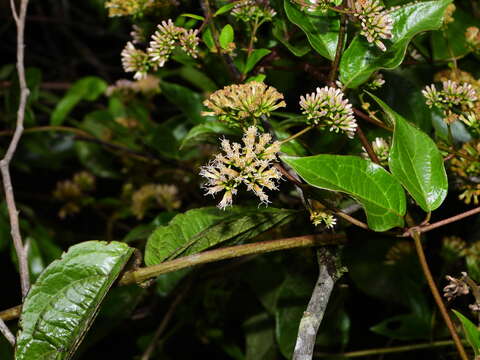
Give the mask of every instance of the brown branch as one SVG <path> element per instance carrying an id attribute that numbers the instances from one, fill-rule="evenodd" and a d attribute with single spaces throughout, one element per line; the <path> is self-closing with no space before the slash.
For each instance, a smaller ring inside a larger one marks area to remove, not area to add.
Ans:
<path id="1" fill-rule="evenodd" d="M 382 128 L 389 131 L 393 131 L 392 129 L 383 123 L 377 120 L 373 119 L 369 116 L 363 112 L 358 109 L 354 108 L 353 107 L 353 111 L 355 115 L 364 120 Z"/>
<path id="2" fill-rule="evenodd" d="M 374 151 L 370 143 L 359 125 L 357 124 L 356 134 L 361 142 L 369 157 L 375 163 L 380 165 L 380 161 Z"/>
<path id="3" fill-rule="evenodd" d="M 23 299 L 26 295 L 30 286 L 29 272 L 28 265 L 27 250 L 23 243 L 20 231 L 18 213 L 15 201 L 9 167 L 23 132 L 24 126 L 25 109 L 29 92 L 26 81 L 24 63 L 24 38 L 25 20 L 28 4 L 28 0 L 21 0 L 19 13 L 17 12 L 13 0 L 11 1 L 12 13 L 16 23 L 17 33 L 17 52 L 16 56 L 17 60 L 16 66 L 18 75 L 20 90 L 20 98 L 17 113 L 16 128 L 13 136 L 4 157 L 0 162 L 0 168 L 10 222 L 12 239 L 18 260 L 22 294 Z"/>
<path id="4" fill-rule="evenodd" d="M 411 237 L 414 239 L 416 251 L 425 277 L 430 288 L 432 294 L 439 310 L 449 330 L 458 352 L 462 360 L 468 360 L 468 357 L 459 336 L 444 304 L 441 296 L 435 283 L 427 262 L 425 254 L 422 245 L 421 241 L 420 234 L 417 230 L 413 229 L 411 232 Z"/>
<path id="5" fill-rule="evenodd" d="M 415 229 L 419 233 L 424 233 L 435 229 L 449 224 L 463 219 L 470 216 L 480 213 L 480 207 L 478 207 L 465 212 L 443 220 L 441 220 L 432 224 L 428 225 L 411 228 L 408 229 L 400 236 L 405 237 L 409 237 L 411 230 Z"/>
<path id="6" fill-rule="evenodd" d="M 329 86 L 335 86 L 335 81 L 342 53 L 344 46 L 345 37 L 346 33 L 346 27 L 347 19 L 346 14 L 341 13 L 340 25 L 336 50 L 335 56 L 328 78 Z"/>
<path id="7" fill-rule="evenodd" d="M 14 335 L 13 334 L 2 319 L 0 319 L 0 333 L 2 333 L 9 343 L 13 346 L 15 346 L 16 340 Z"/>

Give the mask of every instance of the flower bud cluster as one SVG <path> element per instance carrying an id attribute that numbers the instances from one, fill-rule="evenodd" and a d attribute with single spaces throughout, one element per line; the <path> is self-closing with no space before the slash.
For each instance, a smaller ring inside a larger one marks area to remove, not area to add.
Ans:
<path id="1" fill-rule="evenodd" d="M 385 256 L 385 263 L 389 265 L 393 265 L 398 263 L 408 257 L 415 254 L 415 249 L 413 244 L 409 241 L 398 241 L 388 250 Z"/>
<path id="2" fill-rule="evenodd" d="M 380 162 L 380 164 L 384 166 L 388 164 L 389 153 L 390 149 L 390 145 L 385 139 L 378 137 L 372 142 L 372 148 L 374 152 L 377 156 Z M 362 153 L 362 157 L 368 159 L 369 157 L 367 153 L 365 148 L 362 148 L 364 152 Z"/>
<path id="3" fill-rule="evenodd" d="M 367 41 L 374 44 L 383 51 L 386 51 L 386 47 L 383 43 L 381 39 L 390 39 L 392 36 L 393 21 L 388 11 L 384 9 L 379 0 L 355 0 L 351 6 L 351 10 L 353 11 L 353 15 L 360 21 L 361 29 L 360 34 L 366 37 Z"/>
<path id="4" fill-rule="evenodd" d="M 122 53 L 122 62 L 125 72 L 135 72 L 134 79 L 141 79 L 147 76 L 148 71 L 157 69 L 165 65 L 173 51 L 178 47 L 180 48 L 193 58 L 197 58 L 199 41 L 198 34 L 198 30 L 189 30 L 176 26 L 170 19 L 158 25 L 157 29 L 153 35 L 146 51 L 136 48 L 132 42 L 128 42 Z"/>
<path id="5" fill-rule="evenodd" d="M 480 29 L 477 27 L 473 26 L 467 28 L 465 33 L 465 37 L 466 41 L 469 46 L 473 51 L 480 52 Z"/>
<path id="6" fill-rule="evenodd" d="M 353 115 L 352 105 L 348 101 L 341 90 L 326 86 L 323 88 L 317 88 L 316 92 L 302 96 L 299 103 L 310 124 L 321 127 L 327 127 L 336 132 L 342 131 L 346 133 L 349 138 L 353 138 L 357 127 L 356 121 Z"/>
<path id="7" fill-rule="evenodd" d="M 158 77 L 151 75 L 147 75 L 146 77 L 138 80 L 132 81 L 126 79 L 122 79 L 118 80 L 112 85 L 108 86 L 105 92 L 106 96 L 118 95 L 125 96 L 131 95 L 137 93 L 141 93 L 145 95 L 151 95 L 157 93 L 160 89 L 159 87 L 160 81 Z"/>
<path id="8" fill-rule="evenodd" d="M 180 208 L 181 204 L 181 200 L 179 198 L 178 189 L 176 185 L 160 184 L 146 184 L 132 194 L 132 206 L 131 208 L 133 213 L 138 219 L 142 219 L 150 208 L 155 207 L 159 207 L 171 211 Z"/>
<path id="9" fill-rule="evenodd" d="M 261 117 L 269 117 L 271 112 L 281 107 L 287 106 L 283 100 L 283 95 L 274 88 L 266 85 L 261 82 L 256 82 L 252 81 L 245 84 L 227 86 L 212 93 L 208 99 L 204 101 L 204 105 L 211 110 L 201 113 L 205 116 L 217 116 L 220 121 L 225 122 L 231 126 L 245 128 L 251 125 L 255 125 Z"/>
<path id="10" fill-rule="evenodd" d="M 276 14 L 276 12 L 269 6 L 268 1 L 250 0 L 241 0 L 236 2 L 231 12 L 231 15 L 240 20 L 244 22 L 250 22 L 255 21 L 259 22 L 271 21 Z"/>
<path id="11" fill-rule="evenodd" d="M 459 156 L 454 157 L 450 162 L 450 169 L 456 176 L 457 187 L 463 192 L 459 195 L 459 199 L 464 201 L 467 205 L 473 201 L 474 204 L 478 204 L 480 195 L 480 144 L 477 140 L 473 142 L 464 143 L 459 151 Z"/>
<path id="12" fill-rule="evenodd" d="M 277 190 L 277 181 L 281 179 L 281 174 L 273 165 L 276 160 L 276 155 L 280 150 L 280 144 L 276 141 L 271 144 L 271 135 L 267 133 L 259 134 L 258 130 L 255 126 L 251 126 L 245 132 L 242 140 L 243 145 L 223 139 L 221 143 L 223 153 L 217 154 L 213 160 L 207 165 L 201 167 L 200 175 L 206 179 L 204 186 L 207 195 L 212 195 L 224 191 L 223 197 L 218 206 L 220 209 L 224 209 L 228 206 L 232 205 L 233 197 L 237 192 L 240 185 L 244 184 L 248 191 L 252 192 L 259 198 L 262 203 L 267 204 L 269 201 L 268 197 L 264 190 Z"/>
<path id="13" fill-rule="evenodd" d="M 438 91 L 433 84 L 426 87 L 422 92 L 422 93 L 426 99 L 426 102 L 429 107 L 436 107 L 443 110 L 444 117 L 444 121 L 450 124 L 457 120 L 468 121 L 472 121 L 471 115 L 474 108 L 475 104 L 478 100 L 478 96 L 474 87 L 468 83 L 463 83 L 461 84 L 451 80 L 442 81 L 442 89 Z"/>
<path id="14" fill-rule="evenodd" d="M 156 8 L 172 5 L 173 1 L 169 0 L 110 0 L 105 3 L 105 8 L 107 8 L 109 13 L 109 17 L 126 16 L 141 16 L 146 12 L 152 10 Z"/>
<path id="15" fill-rule="evenodd" d="M 336 225 L 337 221 L 337 219 L 330 213 L 325 211 L 313 210 L 310 214 L 310 219 L 313 225 L 317 226 L 323 224 L 327 229 L 331 229 L 332 228 Z"/>
<path id="16" fill-rule="evenodd" d="M 53 197 L 57 200 L 61 201 L 65 203 L 59 211 L 58 216 L 63 219 L 69 215 L 72 215 L 79 212 L 83 206 L 87 205 L 90 200 L 88 193 L 92 192 L 95 188 L 95 177 L 91 174 L 85 171 L 77 173 L 70 179 L 58 182 L 54 191 L 53 192 Z"/>

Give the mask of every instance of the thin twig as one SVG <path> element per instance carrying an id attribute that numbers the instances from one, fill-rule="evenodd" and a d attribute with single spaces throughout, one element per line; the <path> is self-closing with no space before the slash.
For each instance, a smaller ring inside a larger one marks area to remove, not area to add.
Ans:
<path id="1" fill-rule="evenodd" d="M 183 287 L 179 294 L 174 298 L 161 322 L 159 326 L 155 332 L 152 339 L 149 344 L 147 348 L 143 354 L 140 360 L 149 360 L 155 350 L 158 341 L 165 331 L 170 321 L 178 306 L 183 300 L 187 294 L 191 286 L 190 282 L 184 287 Z"/>
<path id="2" fill-rule="evenodd" d="M 379 160 L 370 143 L 359 125 L 357 124 L 356 134 L 358 137 L 363 146 L 363 147 L 366 151 L 370 159 L 377 164 L 380 164 L 380 160 Z"/>
<path id="3" fill-rule="evenodd" d="M 416 229 L 412 229 L 411 233 L 411 237 L 414 239 L 416 251 L 425 277 L 430 288 L 432 294 L 439 310 L 449 331 L 454 342 L 461 359 L 464 360 L 468 360 L 468 357 L 462 343 L 460 338 L 450 317 L 440 294 L 437 288 L 430 270 L 423 249 L 421 241 L 420 234 Z"/>
<path id="4" fill-rule="evenodd" d="M 419 233 L 424 233 L 432 230 L 449 224 L 463 219 L 470 216 L 480 213 L 480 207 L 478 207 L 465 212 L 443 220 L 441 220 L 432 224 L 423 226 L 415 227 L 415 230 Z M 409 237 L 411 232 L 412 228 L 410 228 L 400 236 L 404 237 Z"/>
<path id="5" fill-rule="evenodd" d="M 346 14 L 342 13 L 340 21 L 340 26 L 335 56 L 329 75 L 328 80 L 330 86 L 334 86 L 337 73 L 344 45 L 346 30 L 346 26 L 347 18 Z"/>
<path id="6" fill-rule="evenodd" d="M 382 348 L 378 348 L 362 350 L 348 352 L 336 354 L 328 353 L 315 353 L 314 356 L 319 358 L 328 357 L 328 358 L 335 357 L 341 358 L 346 357 L 346 358 L 361 357 L 394 353 L 405 352 L 426 349 L 437 347 L 450 346 L 455 344 L 452 340 L 444 340 L 442 341 L 438 341 L 426 343 L 399 346 Z"/>
<path id="7" fill-rule="evenodd" d="M 10 222 L 12 239 L 18 260 L 22 294 L 23 299 L 26 295 L 30 286 L 27 251 L 23 244 L 19 224 L 18 212 L 15 201 L 9 167 L 23 132 L 24 126 L 25 109 L 29 92 L 26 81 L 24 63 L 24 38 L 25 20 L 28 4 L 28 0 L 21 0 L 19 14 L 15 9 L 15 4 L 11 1 L 12 9 L 12 13 L 15 20 L 17 31 L 17 61 L 16 66 L 18 75 L 20 90 L 20 96 L 15 131 L 4 157 L 0 162 L 0 166 L 6 201 Z"/>
<path id="8" fill-rule="evenodd" d="M 9 343 L 13 346 L 15 346 L 16 340 L 14 335 L 13 334 L 2 319 L 0 319 L 0 333 L 2 333 Z"/>
<path id="9" fill-rule="evenodd" d="M 332 291 L 336 281 L 339 276 L 339 270 L 336 264 L 337 262 L 336 255 L 332 254 L 328 249 L 324 248 L 317 249 L 317 254 L 319 269 L 319 276 L 306 310 L 301 319 L 295 347 L 293 355 L 293 360 L 305 360 L 312 359 L 318 329 L 323 319 L 328 303 Z"/>
<path id="10" fill-rule="evenodd" d="M 360 110 L 355 108 L 353 108 L 353 110 L 354 114 L 362 119 L 371 123 L 384 129 L 389 131 L 393 131 L 393 129 L 392 129 L 383 123 L 377 120 L 373 119 L 369 116 Z"/>

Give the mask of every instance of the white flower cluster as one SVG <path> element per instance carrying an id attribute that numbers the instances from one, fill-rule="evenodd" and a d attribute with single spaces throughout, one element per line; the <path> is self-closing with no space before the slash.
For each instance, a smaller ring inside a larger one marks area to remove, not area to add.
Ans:
<path id="1" fill-rule="evenodd" d="M 317 226 L 323 224 L 324 224 L 327 229 L 331 229 L 332 228 L 336 225 L 337 221 L 335 217 L 331 214 L 327 212 L 323 211 L 318 211 L 316 210 L 311 212 L 310 217 L 311 222 L 312 221 L 313 225 Z"/>
<path id="2" fill-rule="evenodd" d="M 337 132 L 342 131 L 346 133 L 349 138 L 353 138 L 357 127 L 356 121 L 353 115 L 352 105 L 344 97 L 343 92 L 339 89 L 327 86 L 323 88 L 317 88 L 316 92 L 300 97 L 300 105 L 303 110 L 303 114 L 307 115 L 307 118 L 311 124 L 323 127 L 329 127 L 331 131 Z"/>
<path id="3" fill-rule="evenodd" d="M 437 107 L 443 110 L 444 114 L 444 122 L 451 123 L 459 119 L 466 122 L 472 122 L 472 115 L 475 119 L 475 114 L 469 111 L 474 108 L 474 103 L 479 100 L 477 93 L 473 86 L 468 83 L 464 83 L 460 84 L 451 80 L 442 81 L 442 90 L 437 90 L 433 84 L 426 87 L 422 92 L 422 93 L 426 99 L 426 104 L 430 107 Z M 467 114 L 462 114 L 463 111 Z"/>
<path id="4" fill-rule="evenodd" d="M 246 185 L 247 190 L 252 192 L 259 197 L 262 203 L 268 203 L 269 199 L 263 189 L 276 190 L 277 186 L 276 182 L 281 179 L 281 175 L 277 169 L 272 166 L 276 159 L 276 155 L 280 148 L 280 144 L 276 141 L 271 144 L 271 135 L 267 133 L 258 134 L 258 130 L 255 126 L 251 126 L 246 131 L 243 137 L 243 147 L 238 143 L 232 143 L 224 138 L 221 143 L 223 153 L 217 154 L 213 160 L 207 165 L 202 167 L 200 173 L 207 180 L 204 186 L 207 195 L 213 195 L 219 192 L 225 191 L 222 199 L 218 205 L 219 209 L 224 209 L 228 206 L 232 205 L 233 197 L 237 192 L 238 187 L 242 184 Z"/>
<path id="5" fill-rule="evenodd" d="M 233 16 L 245 22 L 256 21 L 258 22 L 271 21 L 276 14 L 276 12 L 269 6 L 268 1 L 246 0 L 238 0 L 235 4 L 231 12 L 232 16 Z"/>
<path id="6" fill-rule="evenodd" d="M 384 9 L 379 0 L 357 0 L 353 2 L 352 7 L 353 15 L 359 19 L 362 29 L 360 33 L 365 36 L 368 42 L 373 43 L 383 51 L 386 51 L 386 47 L 380 39 L 388 39 L 392 37 L 392 32 L 393 24 L 392 19 L 387 11 Z"/>
<path id="7" fill-rule="evenodd" d="M 122 64 L 125 72 L 135 72 L 134 79 L 141 79 L 147 76 L 148 71 L 163 67 L 175 48 L 179 47 L 193 58 L 197 58 L 199 41 L 198 34 L 198 30 L 188 30 L 181 27 L 175 26 L 171 19 L 167 20 L 157 26 L 157 30 L 152 36 L 147 50 L 145 51 L 137 48 L 132 44 L 139 41 L 137 34 L 139 30 L 134 31 L 134 38 L 133 42 L 128 42 L 121 54 L 122 58 Z"/>

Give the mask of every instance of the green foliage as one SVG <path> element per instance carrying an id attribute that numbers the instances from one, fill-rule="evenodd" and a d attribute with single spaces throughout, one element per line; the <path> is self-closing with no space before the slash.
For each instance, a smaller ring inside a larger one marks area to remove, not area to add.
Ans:
<path id="1" fill-rule="evenodd" d="M 466 339 L 474 352 L 475 356 L 478 356 L 480 353 L 480 332 L 476 325 L 471 321 L 459 312 L 454 310 L 453 311 L 454 313 L 460 321 L 461 321 Z"/>
<path id="2" fill-rule="evenodd" d="M 99 309 L 100 304 L 132 253 L 132 249 L 124 244 L 116 242 L 108 244 L 102 242 L 93 241 L 75 245 L 59 260 L 55 261 L 49 265 L 32 288 L 25 300 L 20 321 L 20 329 L 15 356 L 16 359 L 70 359 L 91 325 Z"/>
<path id="3" fill-rule="evenodd" d="M 417 129 L 396 113 L 383 102 L 375 96 L 371 95 L 374 99 L 382 108 L 394 125 L 393 145 L 390 152 L 389 163 L 389 167 L 392 173 L 403 185 L 421 208 L 426 212 L 430 212 L 438 208 L 444 200 L 447 194 L 448 186 L 448 182 L 441 154 L 433 141 L 424 133 Z"/>
<path id="4" fill-rule="evenodd" d="M 445 10 L 451 0 L 434 0 L 436 1 L 416 2 L 402 6 L 392 11 L 393 24 L 392 37 L 389 42 L 386 52 L 382 52 L 374 45 L 367 42 L 364 38 L 357 35 L 345 51 L 340 64 L 340 80 L 346 87 L 355 88 L 365 82 L 376 71 L 382 69 L 393 69 L 399 66 L 404 58 L 407 47 L 409 43 L 416 34 L 424 31 L 438 29 L 442 23 Z"/>
<path id="5" fill-rule="evenodd" d="M 309 157 L 299 158 L 285 156 L 281 158 L 288 164 L 308 183 L 313 186 L 324 189 L 343 192 L 351 196 L 361 203 L 365 210 L 370 228 L 376 231 L 384 231 L 397 226 L 403 226 L 403 219 L 406 209 L 406 203 L 404 191 L 394 177 L 380 166 L 359 157 L 330 155 L 317 155 Z"/>

